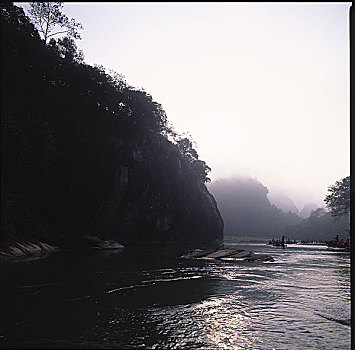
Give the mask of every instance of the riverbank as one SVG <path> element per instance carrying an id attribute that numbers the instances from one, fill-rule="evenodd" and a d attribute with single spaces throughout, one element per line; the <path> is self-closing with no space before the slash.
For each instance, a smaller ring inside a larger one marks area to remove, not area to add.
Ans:
<path id="1" fill-rule="evenodd" d="M 61 247 L 42 242 L 16 242 L 0 251 L 0 259 L 20 259 L 20 260 L 46 257 L 63 249 L 86 250 L 121 250 L 126 247 L 121 244 L 112 240 L 101 240 L 96 237 L 89 236 L 81 237 L 80 245 L 76 245 Z M 222 245 L 218 247 L 212 247 L 205 249 L 190 249 L 186 245 L 184 250 L 180 247 L 182 253 L 184 254 L 179 257 L 187 259 L 194 259 L 217 260 L 232 262 L 249 261 L 275 261 L 272 257 L 266 254 L 256 254 L 250 251 Z M 156 248 L 160 251 L 159 244 Z M 142 249 L 142 246 L 137 246 L 141 249 Z"/>
<path id="2" fill-rule="evenodd" d="M 42 257 L 59 251 L 60 249 L 59 247 L 43 242 L 35 242 L 37 243 L 29 242 L 18 242 L 11 245 L 0 251 L 0 258 L 3 259 L 17 258 L 26 257 L 31 257 L 33 256 L 38 257 Z"/>

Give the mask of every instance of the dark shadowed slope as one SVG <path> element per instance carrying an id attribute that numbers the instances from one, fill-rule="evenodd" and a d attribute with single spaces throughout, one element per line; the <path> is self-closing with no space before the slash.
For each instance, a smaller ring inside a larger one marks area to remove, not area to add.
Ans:
<path id="1" fill-rule="evenodd" d="M 2 225 L 1 242 L 3 246 L 18 240 L 43 240 L 56 243 L 70 242 L 83 235 L 93 235 L 102 238 L 112 238 L 125 243 L 154 243 L 209 242 L 223 239 L 223 223 L 215 202 L 205 185 L 208 168 L 195 152 L 192 158 L 183 153 L 179 147 L 161 105 L 154 101 L 147 92 L 130 87 L 119 74 L 108 75 L 102 67 L 93 67 L 85 63 L 73 40 L 68 38 L 52 40 L 46 45 L 20 7 L 1 3 L 1 96 L 2 176 L 1 189 Z"/>

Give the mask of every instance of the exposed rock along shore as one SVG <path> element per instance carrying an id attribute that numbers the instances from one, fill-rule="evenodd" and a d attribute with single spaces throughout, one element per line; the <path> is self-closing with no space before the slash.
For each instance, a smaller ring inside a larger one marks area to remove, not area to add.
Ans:
<path id="1" fill-rule="evenodd" d="M 247 250 L 235 248 L 227 248 L 202 250 L 203 249 L 196 249 L 180 257 L 182 258 L 189 259 L 195 259 L 216 260 L 230 262 L 239 262 L 246 261 L 244 262 L 265 261 L 274 261 L 273 257 L 266 254 L 257 254 Z M 36 257 L 44 257 L 56 252 L 61 251 L 59 247 L 42 242 L 33 243 L 29 242 L 19 243 L 19 242 L 8 247 L 0 252 L 0 258 L 13 258 Z M 81 248 L 102 250 L 113 249 L 124 249 L 124 246 L 117 242 L 112 240 L 101 240 L 96 237 L 86 236 L 83 240 L 87 244 L 81 245 Z"/>
<path id="2" fill-rule="evenodd" d="M 266 254 L 257 254 L 243 249 L 231 248 L 224 248 L 216 251 L 208 251 L 199 249 L 195 249 L 195 250 L 189 253 L 182 256 L 182 258 L 191 259 L 199 259 L 214 260 L 218 260 L 232 262 L 239 262 L 244 261 L 248 262 L 259 261 L 275 261 L 272 257 Z"/>
<path id="3" fill-rule="evenodd" d="M 70 243 L 74 247 L 85 248 L 102 250 L 109 249 L 123 249 L 124 245 L 121 244 L 114 240 L 103 240 L 98 237 L 89 235 L 84 235 L 80 237 L 77 237 L 75 241 Z"/>
<path id="4" fill-rule="evenodd" d="M 45 256 L 52 253 L 58 252 L 61 248 L 42 242 L 38 242 L 34 243 L 28 242 L 21 243 L 17 242 L 1 251 L 0 252 L 0 257 L 3 258 L 19 257 L 38 256 Z"/>
<path id="5" fill-rule="evenodd" d="M 0 251 L 0 258 L 13 258 L 36 257 L 44 257 L 50 254 L 55 253 L 61 250 L 59 247 L 42 242 L 38 242 L 34 243 L 30 242 L 17 242 L 12 245 L 7 247 Z M 83 246 L 85 248 L 101 250 L 112 249 L 122 249 L 125 247 L 123 245 L 115 241 L 111 240 L 101 240 L 95 237 L 91 237 L 87 236 L 89 237 L 85 237 L 86 241 L 90 243 Z"/>

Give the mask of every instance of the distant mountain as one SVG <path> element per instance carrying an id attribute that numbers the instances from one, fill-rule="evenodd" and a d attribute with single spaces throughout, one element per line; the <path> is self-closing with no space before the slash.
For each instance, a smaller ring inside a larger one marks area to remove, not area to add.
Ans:
<path id="1" fill-rule="evenodd" d="M 274 205 L 271 204 L 268 198 L 268 190 L 258 179 L 235 176 L 231 178 L 217 180 L 208 185 L 208 188 L 217 201 L 217 205 L 224 221 L 224 235 L 236 236 L 275 237 L 282 235 L 287 225 L 294 225 L 302 221 L 297 215 L 291 212 L 285 213 Z"/>
<path id="2" fill-rule="evenodd" d="M 286 213 L 290 211 L 291 212 L 298 215 L 299 214 L 299 210 L 296 206 L 293 200 L 284 193 L 280 191 L 271 190 L 268 194 L 268 198 L 271 203 L 281 210 Z"/>
<path id="3" fill-rule="evenodd" d="M 313 210 L 317 209 L 319 206 L 316 204 L 312 202 L 308 202 L 310 203 L 306 203 L 302 209 L 300 210 L 299 215 L 300 217 L 304 218 L 308 218 Z"/>

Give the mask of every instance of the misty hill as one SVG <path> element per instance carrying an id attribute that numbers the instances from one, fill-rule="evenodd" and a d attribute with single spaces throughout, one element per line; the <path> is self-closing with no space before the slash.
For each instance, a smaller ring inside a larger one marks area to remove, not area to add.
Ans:
<path id="1" fill-rule="evenodd" d="M 268 194 L 268 198 L 271 204 L 275 205 L 276 207 L 280 209 L 284 212 L 286 213 L 290 211 L 291 212 L 298 215 L 299 214 L 299 210 L 295 204 L 293 200 L 284 193 L 281 191 L 271 190 Z"/>
<path id="2" fill-rule="evenodd" d="M 310 203 L 306 203 L 302 209 L 300 210 L 299 215 L 300 217 L 304 218 L 308 218 L 313 210 L 316 210 L 318 207 L 318 205 L 312 202 L 308 202 Z"/>
<path id="3" fill-rule="evenodd" d="M 236 236 L 277 237 L 284 231 L 286 226 L 296 224 L 302 220 L 295 214 L 290 212 L 286 213 L 272 205 L 268 198 L 268 189 L 256 179 L 235 176 L 231 178 L 217 180 L 209 184 L 208 188 L 215 198 L 225 224 L 224 235 Z"/>
<path id="4" fill-rule="evenodd" d="M 209 169 L 187 142 L 179 142 L 174 136 L 161 105 L 155 102 L 147 92 L 130 87 L 119 74 L 108 75 L 103 68 L 86 64 L 72 39 L 66 38 L 51 41 L 46 45 L 21 8 L 14 6 L 10 3 L 1 3 L 1 86 L 2 180 L 1 212 L 2 218 L 1 245 L 16 241 L 31 240 L 42 240 L 50 242 L 72 242 L 84 235 L 116 240 L 124 244 L 143 243 L 209 242 L 223 239 L 223 223 L 214 199 L 205 186 Z"/>
<path id="5" fill-rule="evenodd" d="M 317 208 L 316 210 L 312 211 L 309 217 L 303 220 L 299 223 L 295 225 L 287 227 L 287 235 L 293 239 L 308 240 L 330 240 L 334 239 L 338 234 L 340 239 L 341 237 L 345 239 L 350 237 L 349 231 L 349 217 L 345 215 L 341 217 L 336 220 L 332 217 L 330 212 L 325 211 L 324 208 Z"/>

